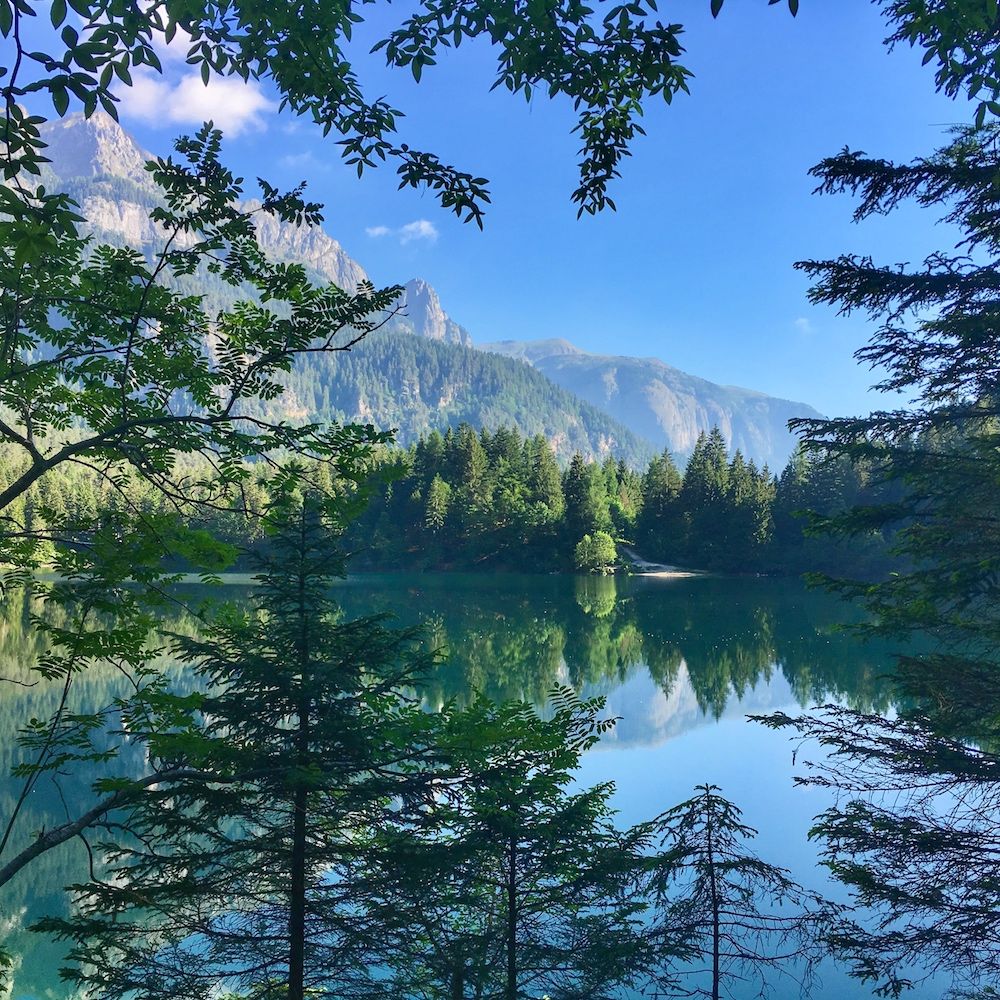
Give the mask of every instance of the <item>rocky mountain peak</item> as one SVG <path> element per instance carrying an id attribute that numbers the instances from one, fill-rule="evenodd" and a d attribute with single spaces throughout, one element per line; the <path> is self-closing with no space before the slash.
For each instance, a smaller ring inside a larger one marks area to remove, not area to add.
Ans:
<path id="1" fill-rule="evenodd" d="M 453 321 L 444 311 L 434 288 L 421 278 L 415 278 L 407 282 L 398 303 L 403 311 L 399 318 L 400 326 L 415 334 L 433 340 L 472 346 L 472 337 L 466 329 Z"/>
<path id="2" fill-rule="evenodd" d="M 104 176 L 121 177 L 141 184 L 148 183 L 148 176 L 143 165 L 152 157 L 111 117 L 103 113 L 97 113 L 87 119 L 80 112 L 46 124 L 43 137 L 48 144 L 46 155 L 52 161 L 51 168 L 61 178 L 96 178 Z"/>

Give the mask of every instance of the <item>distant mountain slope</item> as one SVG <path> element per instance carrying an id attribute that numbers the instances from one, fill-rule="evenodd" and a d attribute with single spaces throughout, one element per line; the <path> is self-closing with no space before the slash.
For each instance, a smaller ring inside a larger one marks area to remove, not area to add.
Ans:
<path id="1" fill-rule="evenodd" d="M 45 168 L 44 180 L 70 193 L 82 206 L 84 216 L 102 239 L 143 249 L 156 246 L 161 236 L 147 214 L 157 203 L 157 190 L 144 165 L 154 155 L 142 149 L 129 134 L 107 115 L 97 114 L 88 120 L 78 114 L 47 124 L 44 132 L 50 164 Z M 258 237 L 263 249 L 272 259 L 303 264 L 316 277 L 353 291 L 360 282 L 370 279 L 363 267 L 320 227 L 287 225 L 270 216 L 257 216 Z M 396 328 L 435 340 L 471 345 L 471 335 L 444 312 L 435 290 L 422 279 L 415 278 L 406 283 L 399 304 L 403 312 L 393 323 Z"/>
<path id="2" fill-rule="evenodd" d="M 280 406 L 296 418 L 314 420 L 359 419 L 383 428 L 398 427 L 398 440 L 406 445 L 426 431 L 465 423 L 493 430 L 503 424 L 517 427 L 523 435 L 544 434 L 564 461 L 577 452 L 594 459 L 613 454 L 635 467 L 645 467 L 654 449 L 618 421 L 552 383 L 539 372 L 516 361 L 455 344 L 415 337 L 404 332 L 382 330 L 365 339 L 350 351 L 330 357 L 313 355 L 300 361 L 291 376 Z"/>
<path id="3" fill-rule="evenodd" d="M 559 385 L 619 420 L 640 436 L 683 457 L 689 456 L 699 433 L 717 424 L 732 449 L 740 449 L 745 455 L 778 470 L 784 465 L 796 442 L 787 429 L 787 420 L 800 416 L 820 416 L 816 410 L 805 404 L 780 399 L 742 388 L 718 385 L 679 370 L 657 359 L 592 354 L 582 351 L 563 338 L 537 341 L 504 341 L 480 346 L 482 350 L 522 360 Z"/>

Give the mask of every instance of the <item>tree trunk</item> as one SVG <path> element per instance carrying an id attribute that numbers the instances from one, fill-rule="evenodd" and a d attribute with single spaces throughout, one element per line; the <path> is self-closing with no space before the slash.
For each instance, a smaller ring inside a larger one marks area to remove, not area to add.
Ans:
<path id="1" fill-rule="evenodd" d="M 712 820 L 711 803 L 709 800 L 706 815 L 707 859 L 709 875 L 710 894 L 712 913 L 712 1000 L 720 1000 L 720 906 L 714 858 L 713 829 Z"/>
<path id="2" fill-rule="evenodd" d="M 301 785 L 294 794 L 289 917 L 289 950 L 288 973 L 289 977 L 288 1000 L 304 1000 L 305 950 L 305 886 L 307 789 Z"/>
<path id="3" fill-rule="evenodd" d="M 298 577 L 299 638 L 296 653 L 299 668 L 298 729 L 296 736 L 296 763 L 299 773 L 293 797 L 293 812 L 289 912 L 288 1000 L 305 1000 L 306 877 L 308 788 L 306 784 L 305 772 L 308 762 L 310 739 L 310 708 L 308 614 L 306 606 L 306 568 L 301 564 Z M 302 553 L 306 552 L 307 514 L 304 505 L 301 516 Z"/>
<path id="4" fill-rule="evenodd" d="M 507 891 L 507 936 L 506 946 L 507 956 L 507 971 L 505 991 L 505 1000 L 517 1000 L 518 989 L 517 984 L 517 898 L 516 894 L 517 884 L 517 849 L 516 840 L 512 837 L 509 841 Z"/>

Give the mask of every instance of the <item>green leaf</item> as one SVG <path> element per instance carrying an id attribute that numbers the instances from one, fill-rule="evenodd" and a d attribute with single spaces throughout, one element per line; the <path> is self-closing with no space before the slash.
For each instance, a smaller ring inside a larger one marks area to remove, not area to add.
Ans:
<path id="1" fill-rule="evenodd" d="M 67 91 L 64 86 L 58 85 L 53 85 L 52 92 L 52 99 L 53 105 L 57 113 L 60 117 L 64 116 L 67 112 L 69 104 L 69 96 Z"/>

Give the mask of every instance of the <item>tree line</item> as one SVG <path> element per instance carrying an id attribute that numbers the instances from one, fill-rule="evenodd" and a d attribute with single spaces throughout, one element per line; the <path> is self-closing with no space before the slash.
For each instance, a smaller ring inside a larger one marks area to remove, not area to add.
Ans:
<path id="1" fill-rule="evenodd" d="M 719 428 L 700 435 L 683 474 L 668 450 L 654 457 L 642 473 L 612 455 L 597 463 L 576 454 L 562 471 L 549 444 L 540 436 L 524 439 L 510 427 L 479 431 L 465 425 L 445 433 L 432 432 L 407 449 L 385 457 L 388 485 L 376 493 L 365 511 L 349 529 L 347 542 L 360 566 L 407 568 L 497 568 L 539 571 L 609 568 L 619 561 L 615 543 L 633 545 L 648 560 L 694 568 L 741 573 L 797 574 L 809 569 L 876 575 L 888 566 L 887 537 L 877 532 L 846 543 L 810 534 L 806 511 L 828 514 L 889 495 L 872 465 L 815 461 L 799 449 L 779 477 L 736 452 L 731 458 Z"/>
<path id="2" fill-rule="evenodd" d="M 541 434 L 524 439 L 514 427 L 502 426 L 493 432 L 465 424 L 445 432 L 433 431 L 407 449 L 383 448 L 374 452 L 368 468 L 365 506 L 347 523 L 344 542 L 359 569 L 513 569 L 530 572 L 606 570 L 622 562 L 619 545 L 634 546 L 646 559 L 690 568 L 739 573 L 798 574 L 808 570 L 876 576 L 890 565 L 889 534 L 875 531 L 846 542 L 809 532 L 809 516 L 828 516 L 861 503 L 884 501 L 894 490 L 879 480 L 873 464 L 814 460 L 798 449 L 778 477 L 737 452 L 730 457 L 719 428 L 700 435 L 683 473 L 667 450 L 654 457 L 641 473 L 611 454 L 599 463 L 577 454 L 561 469 L 553 448 Z M 10 513 L 35 531 L 137 508 L 152 516 L 170 511 L 169 499 L 149 483 L 134 481 L 120 487 L 80 466 L 68 465 L 52 472 L 12 504 Z M 267 544 L 259 519 L 273 493 L 266 465 L 248 465 L 238 493 L 224 503 L 199 507 L 188 525 L 234 551 Z M 213 469 L 206 463 L 191 459 L 175 467 L 189 494 L 212 489 Z M 0 487 L 16 479 L 23 466 L 9 450 L 0 453 Z M 190 536 L 170 554 L 172 566 L 189 564 L 198 539 Z M 311 476 L 328 493 L 344 489 L 323 465 L 315 465 Z"/>

